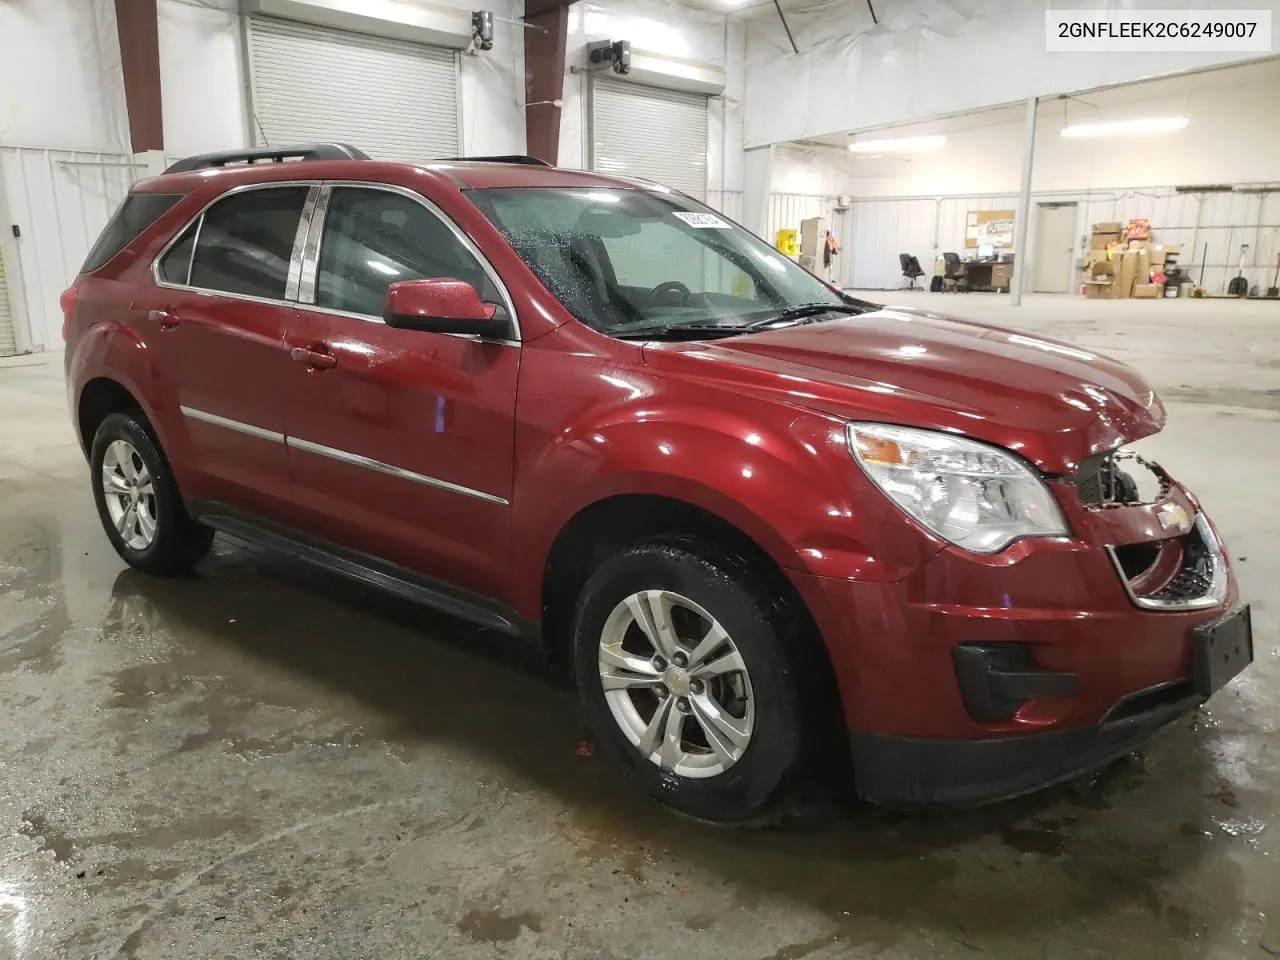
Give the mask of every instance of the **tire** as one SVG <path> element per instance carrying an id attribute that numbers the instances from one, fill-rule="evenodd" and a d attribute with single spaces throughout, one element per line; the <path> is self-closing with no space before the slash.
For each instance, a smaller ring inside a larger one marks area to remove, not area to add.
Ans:
<path id="1" fill-rule="evenodd" d="M 588 581 L 577 603 L 573 625 L 575 675 L 581 703 L 595 735 L 654 799 L 693 818 L 731 824 L 761 817 L 779 799 L 803 761 L 804 725 L 797 671 L 792 661 L 799 648 L 776 593 L 742 561 L 684 543 L 656 542 L 632 546 L 608 559 Z M 699 642 L 719 626 L 727 642 L 717 648 Z M 675 629 L 677 649 L 656 625 L 663 619 Z M 657 648 L 663 644 L 687 658 L 684 669 L 675 653 L 668 662 Z M 679 739 L 669 736 L 674 721 Z M 656 631 L 660 644 L 649 641 Z M 644 659 L 652 651 L 660 659 Z"/>
<path id="2" fill-rule="evenodd" d="M 109 414 L 97 428 L 91 449 L 90 464 L 95 503 L 106 534 L 118 554 L 131 566 L 151 575 L 165 576 L 186 573 L 209 552 L 214 531 L 190 519 L 169 466 L 140 411 L 132 410 Z"/>

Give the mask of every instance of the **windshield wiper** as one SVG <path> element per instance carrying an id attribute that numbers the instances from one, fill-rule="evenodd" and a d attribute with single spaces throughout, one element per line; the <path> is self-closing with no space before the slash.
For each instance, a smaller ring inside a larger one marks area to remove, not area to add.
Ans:
<path id="1" fill-rule="evenodd" d="M 740 335 L 748 331 L 748 327 L 710 324 L 668 324 L 633 330 L 609 331 L 612 337 L 625 340 L 698 340 L 723 338 Z"/>
<path id="2" fill-rule="evenodd" d="M 866 308 L 849 304 L 810 303 L 795 306 L 747 324 L 743 329 L 756 330 L 833 312 L 855 315 L 867 312 Z"/>

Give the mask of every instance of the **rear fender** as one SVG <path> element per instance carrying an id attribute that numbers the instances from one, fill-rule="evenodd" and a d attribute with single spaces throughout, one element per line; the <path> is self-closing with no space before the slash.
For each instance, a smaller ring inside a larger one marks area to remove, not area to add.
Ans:
<path id="1" fill-rule="evenodd" d="M 115 381 L 130 393 L 150 423 L 180 485 L 183 481 L 189 437 L 180 412 L 176 388 L 161 370 L 143 339 L 132 329 L 120 323 L 95 323 L 87 330 L 78 341 L 67 362 L 70 412 L 76 432 L 80 434 L 80 403 L 86 384 L 100 377 Z M 81 436 L 81 445 L 87 452 L 94 438 Z"/>

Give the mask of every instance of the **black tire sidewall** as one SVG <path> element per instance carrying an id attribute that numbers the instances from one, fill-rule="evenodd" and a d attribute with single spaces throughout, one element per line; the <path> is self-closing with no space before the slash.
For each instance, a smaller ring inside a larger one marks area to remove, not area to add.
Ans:
<path id="1" fill-rule="evenodd" d="M 116 412 L 105 417 L 94 436 L 90 457 L 91 479 L 95 503 L 105 532 L 118 554 L 129 564 L 148 572 L 169 573 L 187 566 L 200 551 L 192 549 L 192 535 L 204 539 L 202 531 L 193 531 L 194 524 L 188 516 L 167 461 L 140 415 L 133 412 Z M 140 550 L 129 547 L 115 528 L 107 508 L 102 480 L 102 466 L 107 447 L 116 440 L 124 440 L 134 448 L 145 465 L 151 480 L 155 502 L 156 535 L 147 547 Z"/>
<path id="2" fill-rule="evenodd" d="M 727 558 L 695 554 L 683 545 L 655 543 L 631 547 L 605 562 L 584 588 L 575 613 L 573 628 L 575 675 L 580 698 L 593 731 L 654 798 L 690 816 L 717 822 L 739 822 L 756 817 L 768 808 L 790 780 L 802 758 L 803 724 L 797 673 L 790 662 L 795 650 L 777 599 L 742 566 Z M 598 670 L 598 647 L 605 621 L 623 598 L 645 589 L 667 589 L 694 601 L 715 617 L 729 634 L 747 666 L 755 702 L 755 718 L 751 741 L 742 758 L 721 775 L 708 778 L 689 778 L 666 773 L 641 754 L 620 729 L 606 701 Z"/>

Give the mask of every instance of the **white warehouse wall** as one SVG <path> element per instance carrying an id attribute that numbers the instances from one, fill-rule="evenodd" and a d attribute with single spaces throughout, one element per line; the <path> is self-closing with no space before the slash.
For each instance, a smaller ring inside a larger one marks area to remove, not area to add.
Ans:
<path id="1" fill-rule="evenodd" d="M 1280 93 L 1280 59 L 1091 94 L 1083 102 L 1051 99 L 1040 107 L 1033 188 L 1036 199 L 1080 203 L 1076 232 L 1086 233 L 1091 222 L 1149 216 L 1162 240 L 1189 244 L 1183 260 L 1200 262 L 1209 244 L 1206 284 L 1213 291 L 1238 269 L 1240 243 L 1250 244 L 1245 273 L 1253 284 L 1280 253 L 1280 114 L 1272 107 Z M 927 270 L 935 253 L 945 250 L 963 251 L 964 221 L 967 210 L 1016 208 L 1021 171 L 1025 110 L 1016 107 L 870 133 L 867 138 L 946 134 L 943 149 L 869 159 L 856 157 L 841 146 L 810 143 L 777 148 L 773 191 L 856 197 L 841 278 L 848 286 L 893 288 L 902 285 L 896 258 L 901 251 L 917 255 Z M 1186 116 L 1190 122 L 1183 131 L 1155 136 L 1075 139 L 1060 136 L 1065 123 L 1097 122 L 1159 116 Z M 1176 194 L 1178 184 L 1274 185 L 1275 193 Z M 1223 144 L 1240 144 L 1243 130 L 1248 146 L 1225 150 Z"/>
<path id="2" fill-rule="evenodd" d="M 251 119 L 249 115 L 238 0 L 159 0 L 161 75 L 164 94 L 164 118 L 167 155 L 176 156 L 248 146 L 251 141 Z M 524 29 L 516 24 L 496 22 L 494 50 L 461 57 L 462 148 L 469 155 L 525 153 L 524 100 Z M 484 6 L 501 18 L 516 20 L 523 16 L 523 0 L 492 0 Z M 469 10 L 477 8 L 471 0 L 431 0 L 435 3 Z"/>
<path id="3" fill-rule="evenodd" d="M 654 51 L 666 56 L 717 66 L 727 71 L 725 96 L 712 98 L 709 111 L 708 164 L 709 202 L 735 217 L 740 215 L 743 178 L 743 100 L 745 96 L 746 25 L 721 13 L 697 10 L 666 0 L 582 0 L 570 7 L 559 159 L 561 166 L 583 168 L 587 162 L 586 75 L 569 72 L 572 66 L 585 66 L 587 43 L 601 40 L 629 40 L 635 50 Z"/>
<path id="4" fill-rule="evenodd" d="M 126 151 L 129 147 L 127 115 L 113 1 L 109 0 L 42 0 L 38 2 L 0 3 L 0 146 L 37 146 L 50 149 Z"/>
<path id="5" fill-rule="evenodd" d="M 1083 101 L 1048 99 L 1039 106 L 1033 188 L 1045 190 L 1187 184 L 1280 181 L 1280 58 L 1086 96 Z M 1017 191 L 1020 184 L 1026 108 L 1020 106 L 866 134 L 866 138 L 946 135 L 944 148 L 877 159 L 860 159 L 841 147 L 787 148 L 793 181 L 835 168 L 845 173 L 842 191 L 864 196 L 897 196 Z M 1119 138 L 1063 138 L 1062 129 L 1069 124 L 1108 122 L 1151 117 L 1187 117 L 1187 128 L 1168 134 Z"/>
<path id="6" fill-rule="evenodd" d="M 1086 90 L 1257 57 L 1257 53 L 1048 53 L 1045 48 L 1046 9 L 1132 9 L 1128 0 L 1015 0 L 1001 4 L 985 0 L 903 0 L 877 5 L 880 23 L 874 24 L 866 4 L 839 0 L 807 0 L 788 6 L 787 17 L 801 53 L 794 54 L 777 16 L 758 15 L 749 20 L 745 142 L 748 147 L 889 125 L 1045 95 Z M 1273 50 L 1280 49 L 1280 0 L 1256 0 L 1239 6 L 1271 10 Z M 1159 0 L 1159 9 L 1204 10 L 1223 8 L 1222 0 Z"/>

